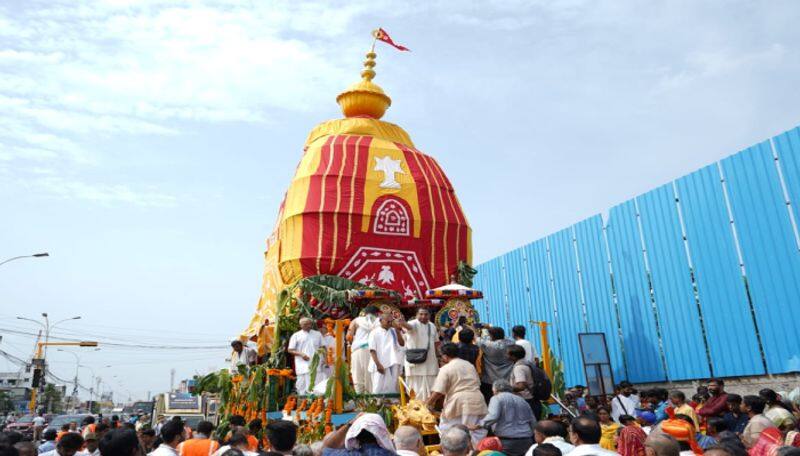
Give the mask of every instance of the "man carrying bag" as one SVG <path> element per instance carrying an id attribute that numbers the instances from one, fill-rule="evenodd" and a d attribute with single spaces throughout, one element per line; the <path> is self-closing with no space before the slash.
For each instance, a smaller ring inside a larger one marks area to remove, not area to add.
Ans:
<path id="1" fill-rule="evenodd" d="M 417 399 L 424 401 L 429 397 L 439 369 L 437 354 L 439 344 L 438 337 L 438 332 L 434 324 L 430 320 L 430 312 L 425 307 L 417 310 L 416 318 L 408 322 L 400 322 L 401 326 L 405 329 L 406 335 L 405 378 L 406 385 L 414 391 Z"/>

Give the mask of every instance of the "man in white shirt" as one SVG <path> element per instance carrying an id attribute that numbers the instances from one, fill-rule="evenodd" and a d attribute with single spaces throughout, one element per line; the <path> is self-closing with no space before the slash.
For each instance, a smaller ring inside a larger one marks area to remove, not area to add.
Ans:
<path id="1" fill-rule="evenodd" d="M 622 415 L 628 415 L 635 416 L 635 412 L 639 405 L 638 401 L 634 395 L 633 397 L 633 387 L 628 381 L 623 381 L 618 386 L 619 394 L 614 397 L 611 402 L 611 416 L 614 421 L 619 422 L 619 417 Z"/>
<path id="2" fill-rule="evenodd" d="M 536 443 L 526 452 L 525 456 L 532 456 L 535 449 L 538 445 L 546 443 L 552 444 L 560 450 L 563 456 L 569 453 L 576 447 L 565 440 L 562 436 L 564 430 L 564 426 L 558 422 L 550 420 L 544 420 L 537 423 L 534 430 L 534 440 Z"/>
<path id="3" fill-rule="evenodd" d="M 162 426 L 160 434 L 163 442 L 153 451 L 148 454 L 148 456 L 178 456 L 177 448 L 184 439 L 184 427 L 182 421 L 170 420 Z"/>
<path id="4" fill-rule="evenodd" d="M 429 396 L 439 370 L 439 365 L 437 355 L 439 345 L 437 328 L 430 320 L 430 313 L 428 309 L 420 307 L 417 312 L 416 319 L 407 322 L 399 322 L 405 330 L 405 350 L 418 349 L 427 350 L 427 355 L 423 363 L 409 363 L 406 356 L 404 376 L 406 384 L 415 392 L 416 398 L 425 402 Z"/>
<path id="5" fill-rule="evenodd" d="M 526 335 L 526 328 L 520 324 L 516 326 L 512 327 L 512 335 L 516 344 L 522 347 L 525 351 L 525 360 L 537 366 L 539 361 L 539 356 L 531 342 L 525 339 Z"/>
<path id="6" fill-rule="evenodd" d="M 378 317 L 379 309 L 375 306 L 367 306 L 363 311 L 364 315 L 354 319 L 349 326 L 348 330 L 347 337 L 351 342 L 351 359 L 350 366 L 355 392 L 361 394 L 372 392 L 371 376 L 369 369 L 369 365 L 371 357 L 368 346 L 371 331 L 379 325 Z"/>
<path id="7" fill-rule="evenodd" d="M 617 455 L 617 453 L 602 448 L 599 444 L 602 434 L 600 425 L 597 421 L 585 416 L 580 416 L 572 421 L 569 432 L 571 442 L 576 446 L 567 456 L 606 456 Z"/>
<path id="8" fill-rule="evenodd" d="M 239 365 L 251 366 L 257 364 L 257 354 L 255 350 L 244 345 L 241 340 L 236 339 L 231 342 L 231 345 L 233 351 L 231 355 L 231 362 L 229 370 L 232 373 L 237 373 Z"/>
<path id="9" fill-rule="evenodd" d="M 287 351 L 289 354 L 294 356 L 295 368 L 295 373 L 297 378 L 296 385 L 297 394 L 304 395 L 309 394 L 314 385 L 310 384 L 311 377 L 310 370 L 311 359 L 323 345 L 322 335 L 317 331 L 312 329 L 313 323 L 311 319 L 305 317 L 300 319 L 300 330 L 294 333 L 290 338 Z M 319 373 L 325 360 L 321 358 L 316 371 Z"/>
<path id="10" fill-rule="evenodd" d="M 371 332 L 368 345 L 371 358 L 368 369 L 372 376 L 372 394 L 386 394 L 398 392 L 398 380 L 403 360 L 403 353 L 404 339 L 399 330 L 399 323 L 394 321 L 393 315 L 389 312 L 383 312 L 380 317 L 380 325 Z"/>
<path id="11" fill-rule="evenodd" d="M 37 441 L 41 439 L 42 432 L 43 432 L 45 427 L 46 421 L 41 411 L 36 417 L 34 417 L 32 421 L 34 433 L 33 434 L 33 441 Z"/>

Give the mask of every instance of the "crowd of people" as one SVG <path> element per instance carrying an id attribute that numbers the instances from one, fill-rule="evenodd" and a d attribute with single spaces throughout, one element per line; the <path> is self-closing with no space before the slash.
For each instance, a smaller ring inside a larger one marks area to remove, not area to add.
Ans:
<path id="1" fill-rule="evenodd" d="M 571 456 L 619 454 L 623 456 L 672 456 L 715 452 L 732 456 L 772 456 L 778 452 L 790 454 L 800 445 L 798 427 L 800 388 L 794 396 L 765 389 L 754 395 L 743 396 L 726 393 L 723 380 L 711 379 L 689 399 L 682 391 L 657 388 L 639 392 L 627 381 L 618 385 L 614 394 L 607 397 L 590 396 L 582 385 L 568 390 L 558 414 L 547 407 L 551 387 L 533 346 L 525 337 L 525 327 L 512 327 L 512 338 L 507 338 L 503 329 L 487 325 L 472 327 L 463 318 L 440 330 L 433 324 L 427 309 L 419 309 L 414 320 L 407 321 L 369 306 L 363 314 L 351 323 L 348 334 L 351 352 L 351 372 L 356 392 L 382 394 L 398 392 L 399 376 L 418 399 L 440 413 L 438 429 L 444 445 L 445 435 L 466 433 L 472 452 L 494 451 L 510 456 Z M 320 338 L 315 335 L 312 322 L 306 321 L 290 343 L 290 354 L 295 356 L 295 367 L 310 359 Z"/>
<path id="2" fill-rule="evenodd" d="M 430 320 L 430 313 L 423 308 L 408 322 L 370 307 L 348 327 L 352 375 L 357 392 L 381 394 L 396 392 L 402 375 L 406 384 L 431 409 L 439 412 L 437 435 L 442 456 L 687 456 L 705 454 L 712 456 L 800 456 L 800 388 L 786 394 L 763 388 L 756 396 L 727 393 L 722 379 L 710 379 L 689 398 L 682 391 L 659 388 L 637 391 L 632 384 L 623 381 L 609 397 L 593 396 L 580 385 L 568 390 L 556 408 L 548 404 L 552 387 L 522 326 L 512 328 L 513 339 L 506 338 L 503 328 L 487 326 L 472 328 L 462 319 L 440 331 Z M 60 431 L 47 430 L 39 441 L 26 441 L 19 433 L 0 433 L 0 456 L 129 456 L 133 455 L 182 456 L 427 456 L 423 437 L 415 427 L 402 426 L 390 433 L 381 415 L 360 412 L 356 418 L 330 432 L 323 440 L 309 445 L 297 445 L 297 424 L 283 420 L 245 422 L 242 416 L 229 417 L 230 431 L 221 439 L 214 438 L 214 424 L 202 420 L 193 431 L 178 417 L 158 422 L 154 428 L 129 422 L 88 417 L 80 426 L 67 426 Z M 326 374 L 319 353 L 334 339 L 324 331 L 315 330 L 312 320 L 302 319 L 299 330 L 290 337 L 287 353 L 294 357 L 298 394 L 315 390 L 315 378 Z M 251 363 L 255 355 L 240 343 L 233 346 L 237 363 Z"/>
<path id="3" fill-rule="evenodd" d="M 438 445 L 441 456 L 682 456 L 800 456 L 800 433 L 797 428 L 800 411 L 800 389 L 783 394 L 763 388 L 758 394 L 742 396 L 726 392 L 723 380 L 711 379 L 687 402 L 684 393 L 657 388 L 640 392 L 628 383 L 620 383 L 614 396 L 597 400 L 580 387 L 569 389 L 561 413 L 545 413 L 548 417 L 540 419 L 534 415 L 529 403 L 507 379 L 495 380 L 488 406 L 483 400 L 477 375 L 470 375 L 469 388 L 461 389 L 465 366 L 475 367 L 471 363 L 458 357 L 458 345 L 444 342 L 441 352 L 446 361 L 440 370 L 448 379 L 437 376 L 430 398 L 437 398 L 439 382 L 454 382 L 461 385 L 455 395 L 466 399 L 450 410 L 445 406 L 438 431 Z M 48 430 L 40 442 L 27 441 L 14 432 L 0 434 L 0 456 L 143 456 L 379 456 L 429 456 L 423 435 L 415 427 L 401 426 L 391 433 L 380 414 L 359 413 L 355 418 L 333 430 L 320 441 L 307 445 L 298 443 L 298 425 L 291 421 L 274 420 L 265 424 L 256 419 L 247 424 L 242 416 L 230 417 L 230 430 L 223 439 L 216 440 L 212 422 L 201 421 L 192 432 L 178 416 L 163 423 L 158 431 L 145 427 L 137 431 L 132 423 L 95 422 L 89 417 L 81 427 L 55 435 Z M 481 417 L 473 425 L 452 421 L 445 412 Z"/>

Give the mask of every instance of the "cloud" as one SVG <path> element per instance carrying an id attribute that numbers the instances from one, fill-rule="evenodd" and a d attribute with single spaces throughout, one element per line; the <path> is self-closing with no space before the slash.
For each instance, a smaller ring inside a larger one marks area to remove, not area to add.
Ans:
<path id="1" fill-rule="evenodd" d="M 676 68 L 668 68 L 664 70 L 664 74 L 656 86 L 656 91 L 665 91 L 679 88 L 693 84 L 702 79 L 729 76 L 735 72 L 749 69 L 764 65 L 771 66 L 781 63 L 786 56 L 787 52 L 786 48 L 778 43 L 771 43 L 759 49 L 749 50 L 725 48 L 707 49 L 699 49 L 687 54 L 683 62 L 676 63 Z"/>
<path id="2" fill-rule="evenodd" d="M 108 207 L 116 206 L 121 204 L 145 208 L 168 208 L 175 207 L 179 200 L 176 196 L 163 191 L 153 186 L 145 186 L 137 188 L 124 184 L 113 184 L 93 183 L 72 179 L 57 175 L 57 171 L 47 168 L 32 168 L 28 170 L 28 175 L 39 176 L 35 179 L 19 179 L 15 182 L 12 181 L 12 185 L 23 188 L 44 198 L 50 198 L 66 200 L 76 200 Z"/>
<path id="3" fill-rule="evenodd" d="M 107 204 L 124 203 L 148 207 L 174 204 L 174 198 L 155 191 L 135 190 L 123 186 L 94 183 L 80 177 L 80 168 L 101 166 L 107 155 L 89 145 L 97 138 L 178 135 L 210 123 L 229 122 L 265 123 L 282 110 L 306 111 L 326 102 L 354 76 L 335 60 L 348 41 L 331 39 L 348 33 L 354 18 L 375 5 L 367 2 L 351 2 L 334 7 L 285 1 L 265 2 L 210 0 L 205 2 L 108 0 L 91 2 L 47 1 L 0 6 L 0 122 L 0 163 L 21 182 L 37 181 L 36 188 L 43 194 Z M 44 169 L 60 168 L 69 178 L 25 174 L 32 164 Z"/>

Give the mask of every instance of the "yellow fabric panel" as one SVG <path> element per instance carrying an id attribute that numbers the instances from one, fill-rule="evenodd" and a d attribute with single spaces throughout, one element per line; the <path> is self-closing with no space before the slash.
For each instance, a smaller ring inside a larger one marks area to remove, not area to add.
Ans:
<path id="1" fill-rule="evenodd" d="M 390 194 L 399 197 L 408 203 L 413 213 L 408 215 L 414 221 L 413 232 L 414 237 L 419 237 L 421 230 L 421 218 L 416 184 L 406 162 L 404 153 L 393 143 L 375 137 L 370 145 L 364 192 L 364 203 L 361 228 L 362 232 L 369 232 L 372 222 L 372 209 L 375 202 L 379 197 Z M 400 189 L 381 188 L 380 184 L 384 181 L 384 172 L 375 170 L 376 158 L 383 158 L 390 157 L 394 160 L 399 160 L 403 173 L 395 173 L 394 178 L 400 185 Z"/>
<path id="2" fill-rule="evenodd" d="M 362 135 L 371 136 L 393 142 L 397 142 L 412 148 L 415 148 L 408 134 L 400 127 L 391 123 L 369 118 L 354 117 L 341 119 L 331 120 L 317 125 L 310 133 L 305 143 L 307 147 L 312 143 L 323 137 L 331 135 Z"/>

